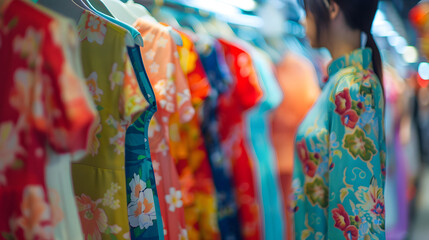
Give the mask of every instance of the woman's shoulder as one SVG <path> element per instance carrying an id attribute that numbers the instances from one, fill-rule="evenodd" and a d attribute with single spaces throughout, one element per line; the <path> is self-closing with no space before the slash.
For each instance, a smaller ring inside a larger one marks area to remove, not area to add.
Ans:
<path id="1" fill-rule="evenodd" d="M 332 92 L 335 94 L 342 92 L 347 88 L 352 92 L 360 93 L 382 94 L 383 93 L 381 82 L 375 73 L 372 67 L 368 68 L 364 68 L 359 65 L 357 66 L 350 66 L 341 70 L 336 74 L 332 78 L 333 83 Z"/>

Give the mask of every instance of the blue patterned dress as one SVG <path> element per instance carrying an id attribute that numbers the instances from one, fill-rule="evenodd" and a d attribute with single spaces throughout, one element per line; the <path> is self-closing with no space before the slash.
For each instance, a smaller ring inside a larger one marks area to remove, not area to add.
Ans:
<path id="1" fill-rule="evenodd" d="M 217 117 L 218 101 L 218 96 L 228 91 L 229 86 L 232 80 L 231 76 L 219 43 L 217 40 L 213 39 L 202 38 L 197 44 L 197 51 L 198 51 L 212 89 L 208 98 L 204 101 L 203 110 L 202 131 L 205 142 L 208 155 L 212 169 L 213 179 L 216 190 L 218 210 L 218 223 L 222 239 L 236 240 L 241 239 L 240 229 L 238 215 L 238 208 L 234 193 L 233 182 L 231 174 L 231 167 L 226 159 L 220 143 L 219 129 Z"/>
<path id="2" fill-rule="evenodd" d="M 139 47 L 137 46 L 127 48 L 130 59 L 141 91 L 149 104 L 147 108 L 133 124 L 127 128 L 125 140 L 125 166 L 127 190 L 128 215 L 130 227 L 130 235 L 132 240 L 138 239 L 141 240 L 160 240 L 164 239 L 163 226 L 153 167 L 150 152 L 148 138 L 148 128 L 151 120 L 157 109 L 155 96 L 144 67 Z"/>
<path id="3" fill-rule="evenodd" d="M 383 89 L 372 67 L 372 51 L 368 49 L 359 49 L 332 62 L 328 69 L 329 79 L 318 100 L 301 124 L 297 133 L 293 184 L 295 205 L 295 239 L 329 239 L 334 240 L 346 239 L 350 240 L 367 239 L 385 239 L 385 220 L 384 197 L 386 150 L 384 130 L 384 104 Z"/>

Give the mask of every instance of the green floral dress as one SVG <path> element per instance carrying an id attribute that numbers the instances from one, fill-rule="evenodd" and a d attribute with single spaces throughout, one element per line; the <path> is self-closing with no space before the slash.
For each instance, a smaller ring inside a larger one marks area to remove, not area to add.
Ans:
<path id="1" fill-rule="evenodd" d="M 382 87 L 372 67 L 372 53 L 370 49 L 359 49 L 332 62 L 328 69 L 329 78 L 320 97 L 301 124 L 297 134 L 295 153 L 294 180 L 293 181 L 295 210 L 295 239 L 328 239 L 335 240 L 346 239 L 350 240 L 367 239 L 385 239 L 385 220 L 384 197 L 386 149 L 384 130 L 384 100 Z"/>

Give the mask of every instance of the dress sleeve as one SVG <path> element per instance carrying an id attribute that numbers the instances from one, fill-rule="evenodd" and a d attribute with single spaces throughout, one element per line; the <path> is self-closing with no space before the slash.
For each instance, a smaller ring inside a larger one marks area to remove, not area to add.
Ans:
<path id="1" fill-rule="evenodd" d="M 363 78 L 352 75 L 339 80 L 330 98 L 330 112 L 329 119 L 330 123 L 329 136 L 329 170 L 327 176 L 329 184 L 328 231 L 328 239 L 357 239 L 363 236 L 363 239 L 385 239 L 384 179 L 385 151 L 383 120 L 384 103 L 381 87 L 376 77 Z"/>
<path id="2" fill-rule="evenodd" d="M 78 42 L 76 32 L 72 28 L 68 33 L 68 42 L 62 44 L 58 35 L 63 30 L 64 24 L 53 23 L 50 34 L 47 34 L 45 40 L 42 51 L 43 57 L 43 73 L 37 75 L 38 84 L 36 84 L 33 105 L 32 121 L 35 127 L 40 131 L 45 133 L 50 144 L 54 150 L 60 153 L 70 152 L 71 153 L 87 149 L 89 133 L 95 119 L 96 113 L 79 70 L 75 68 L 70 52 L 72 52 L 78 48 Z"/>

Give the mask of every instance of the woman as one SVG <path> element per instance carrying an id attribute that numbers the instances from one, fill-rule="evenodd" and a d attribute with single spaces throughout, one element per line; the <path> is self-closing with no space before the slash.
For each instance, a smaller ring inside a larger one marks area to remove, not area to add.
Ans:
<path id="1" fill-rule="evenodd" d="M 319 98 L 302 123 L 297 133 L 293 184 L 295 201 L 295 239 L 347 239 L 351 240 L 364 239 L 385 239 L 384 183 L 385 179 L 385 143 L 383 117 L 384 103 L 381 62 L 380 54 L 370 31 L 379 0 L 306 0 L 305 5 L 307 16 L 307 33 L 313 47 L 326 47 L 331 53 L 334 60 L 328 68 L 329 77 Z"/>

